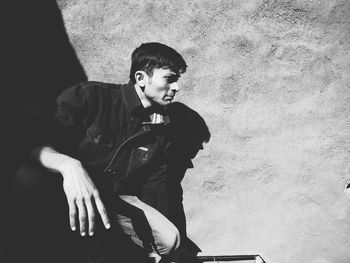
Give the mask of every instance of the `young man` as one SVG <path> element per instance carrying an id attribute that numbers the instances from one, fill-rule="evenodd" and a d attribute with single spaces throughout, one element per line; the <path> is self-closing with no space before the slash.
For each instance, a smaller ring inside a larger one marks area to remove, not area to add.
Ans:
<path id="1" fill-rule="evenodd" d="M 62 176 L 64 193 L 67 200 L 69 211 L 69 223 L 71 230 L 79 232 L 81 236 L 96 236 L 90 258 L 91 262 L 106 262 L 113 261 L 111 253 L 104 248 L 109 241 L 103 233 L 111 231 L 98 228 L 101 221 L 105 229 L 116 228 L 121 224 L 123 232 L 127 232 L 137 244 L 161 256 L 170 256 L 180 245 L 180 234 L 175 225 L 168 220 L 170 208 L 169 179 L 171 164 L 174 134 L 167 110 L 179 89 L 177 82 L 181 74 L 185 72 L 187 66 L 180 54 L 168 46 L 158 43 L 146 43 L 137 48 L 132 54 L 132 63 L 130 73 L 130 82 L 125 85 L 120 85 L 95 82 L 84 82 L 64 91 L 57 100 L 57 111 L 55 116 L 58 123 L 60 141 L 37 149 L 34 154 L 42 166 L 51 171 Z M 141 224 L 144 231 L 136 238 L 134 229 L 138 223 L 131 218 L 137 214 L 146 217 L 151 235 L 146 231 L 147 225 Z M 39 198 L 44 211 L 49 205 L 47 199 L 43 204 L 42 198 Z M 36 175 L 31 177 L 39 181 L 48 180 Z M 23 169 L 25 174 L 17 183 L 29 175 L 28 169 Z M 17 201 L 23 205 L 24 201 Z"/>

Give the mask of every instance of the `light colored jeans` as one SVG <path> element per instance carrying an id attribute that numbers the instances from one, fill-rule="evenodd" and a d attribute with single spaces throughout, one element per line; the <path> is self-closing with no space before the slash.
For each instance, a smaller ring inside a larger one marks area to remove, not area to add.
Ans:
<path id="1" fill-rule="evenodd" d="M 136 196 L 124 195 L 120 195 L 119 198 L 131 205 L 136 207 L 142 210 L 146 218 L 151 229 L 154 240 L 153 248 L 154 252 L 155 252 L 161 256 L 165 255 L 168 256 L 178 248 L 180 244 L 180 237 L 178 229 L 168 219 L 155 209 L 140 200 Z M 129 235 L 134 242 L 138 245 L 143 246 L 143 242 L 138 236 L 134 229 L 132 220 L 134 219 L 126 217 L 122 215 L 116 215 L 116 217 L 122 227 L 124 232 Z"/>

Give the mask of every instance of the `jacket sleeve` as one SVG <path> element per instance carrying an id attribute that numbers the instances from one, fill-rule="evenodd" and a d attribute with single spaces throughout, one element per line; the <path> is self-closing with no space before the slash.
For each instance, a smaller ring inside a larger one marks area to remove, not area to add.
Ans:
<path id="1" fill-rule="evenodd" d="M 87 83 L 81 83 L 63 91 L 57 99 L 56 104 L 56 110 L 53 117 L 54 121 L 54 127 L 53 138 L 49 144 L 62 153 L 69 154 L 73 156 L 77 156 L 78 147 L 79 143 L 85 134 L 86 127 L 92 117 L 93 111 L 92 107 L 93 93 L 93 87 Z"/>

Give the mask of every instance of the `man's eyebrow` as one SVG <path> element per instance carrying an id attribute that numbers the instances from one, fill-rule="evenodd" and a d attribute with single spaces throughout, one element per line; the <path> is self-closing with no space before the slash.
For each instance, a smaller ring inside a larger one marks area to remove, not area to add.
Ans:
<path id="1" fill-rule="evenodd" d="M 166 77 L 169 77 L 178 78 L 181 76 L 179 75 L 181 74 L 172 72 L 167 74 L 166 73 Z"/>

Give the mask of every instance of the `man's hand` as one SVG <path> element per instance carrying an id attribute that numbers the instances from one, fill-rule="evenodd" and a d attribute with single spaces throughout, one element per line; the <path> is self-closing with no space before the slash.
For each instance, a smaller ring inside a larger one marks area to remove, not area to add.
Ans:
<path id="1" fill-rule="evenodd" d="M 96 217 L 96 212 L 100 215 L 104 225 L 108 229 L 110 225 L 105 206 L 102 202 L 98 191 L 91 179 L 79 161 L 67 155 L 58 152 L 50 146 L 42 146 L 44 147 L 39 147 L 33 150 L 32 157 L 40 162 L 45 167 L 55 172 L 61 173 L 63 177 L 63 185 L 69 206 L 69 212 L 70 226 L 73 231 L 77 229 L 78 221 L 81 235 L 84 236 L 88 233 L 89 235 L 93 235 L 94 233 Z"/>
<path id="2" fill-rule="evenodd" d="M 84 237 L 88 231 L 90 237 L 94 234 L 96 218 L 96 211 L 100 215 L 105 227 L 110 229 L 110 225 L 105 206 L 102 202 L 98 191 L 88 174 L 79 161 L 73 159 L 69 159 L 62 162 L 59 166 L 58 171 L 63 175 L 63 186 L 67 199 L 69 207 L 69 217 L 71 229 L 74 231 L 78 227 L 77 219 L 79 219 L 80 234 Z"/>

